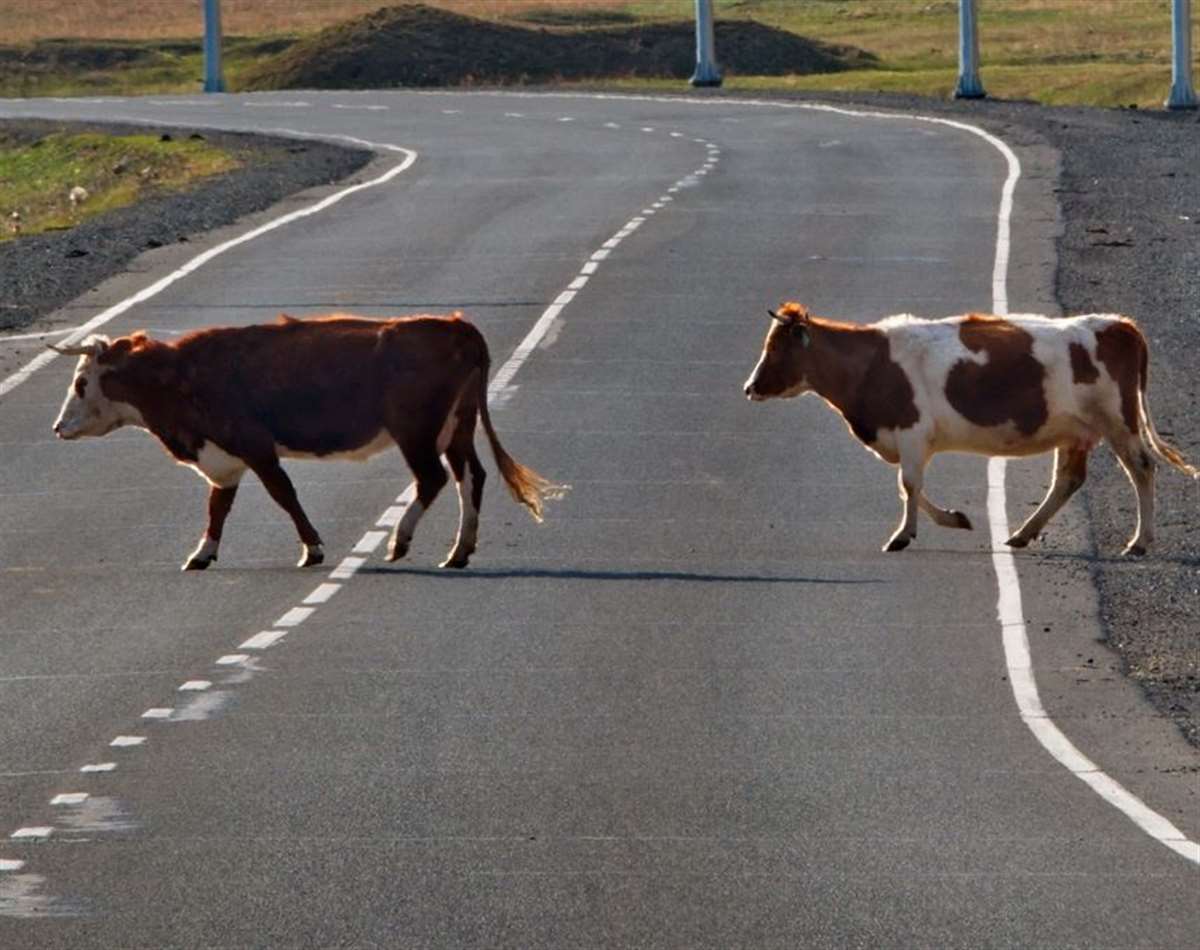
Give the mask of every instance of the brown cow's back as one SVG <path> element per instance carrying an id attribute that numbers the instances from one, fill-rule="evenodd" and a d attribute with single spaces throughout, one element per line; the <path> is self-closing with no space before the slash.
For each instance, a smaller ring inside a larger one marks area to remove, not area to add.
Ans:
<path id="1" fill-rule="evenodd" d="M 481 335 L 469 322 L 453 317 L 409 317 L 383 321 L 342 315 L 306 320 L 283 318 L 276 324 L 205 329 L 174 342 L 177 369 L 194 401 L 216 425 L 221 420 L 252 422 L 269 432 L 274 442 L 289 453 L 322 456 L 354 452 L 375 440 L 383 429 L 420 422 L 421 416 L 442 420 L 473 367 L 487 368 L 487 349 Z"/>

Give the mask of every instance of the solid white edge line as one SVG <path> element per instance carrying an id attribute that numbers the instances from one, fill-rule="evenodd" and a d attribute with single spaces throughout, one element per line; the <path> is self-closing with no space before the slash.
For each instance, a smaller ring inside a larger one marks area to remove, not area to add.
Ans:
<path id="1" fill-rule="evenodd" d="M 988 505 L 993 561 L 998 587 L 997 609 L 1009 677 L 1021 718 L 1049 754 L 1152 837 L 1193 863 L 1200 864 L 1200 844 L 1188 838 L 1173 825 L 1096 766 L 1084 772 L 1072 767 L 1086 761 L 1091 764 L 1046 714 L 1038 693 L 1020 601 L 1020 582 L 1012 552 L 1002 543 L 1008 535 L 1005 481 L 1006 461 L 1002 458 L 988 460 Z M 896 121 L 919 121 L 958 129 L 981 138 L 1002 153 L 1008 167 L 997 217 L 996 254 L 993 271 L 993 308 L 1000 314 L 1008 312 L 1007 275 L 1010 246 L 1010 223 L 1015 187 L 1021 171 L 1020 161 L 1005 141 L 970 123 L 930 116 L 850 109 L 818 103 L 708 97 L 697 99 L 667 96 L 608 93 L 524 93 L 503 91 L 478 94 L 529 98 L 546 95 L 552 98 L 664 102 L 701 108 L 733 105 L 739 107 L 758 106 L 777 109 L 794 109 Z"/>
<path id="2" fill-rule="evenodd" d="M 418 152 L 387 145 L 388 150 L 398 150 L 406 155 L 402 162 L 377 178 L 347 187 L 308 206 L 278 217 L 237 237 L 210 248 L 190 260 L 182 266 L 133 295 L 108 308 L 80 326 L 62 342 L 67 346 L 76 343 L 138 304 L 150 299 L 221 254 L 233 248 L 293 222 L 318 213 L 360 191 L 386 183 L 411 167 L 418 157 Z M 0 397 L 6 395 L 25 382 L 36 372 L 58 357 L 59 353 L 47 349 L 35 357 L 14 373 L 0 381 Z M 342 136 L 340 138 L 366 145 L 372 144 Z"/>

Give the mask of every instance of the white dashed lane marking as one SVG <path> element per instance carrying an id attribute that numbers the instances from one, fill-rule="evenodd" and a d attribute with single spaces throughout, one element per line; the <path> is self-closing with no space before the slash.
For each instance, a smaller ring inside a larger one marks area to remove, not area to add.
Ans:
<path id="1" fill-rule="evenodd" d="M 318 607 L 328 602 L 366 562 L 364 555 L 373 554 L 384 540 L 388 529 L 396 527 L 416 495 L 412 484 L 378 518 L 373 529 L 366 532 L 334 570 L 295 607 L 288 610 L 271 627 L 245 640 L 237 649 L 259 652 L 274 647 L 313 615 Z M 663 208 L 671 199 L 664 195 L 629 221 L 595 251 L 546 310 L 504 364 L 497 371 L 488 389 L 494 407 L 499 407 L 514 391 L 511 380 L 545 336 L 566 306 L 570 304 L 617 247 L 637 231 L 650 215 Z M 225 248 L 249 238 L 250 234 L 199 257 L 194 263 L 77 329 L 75 340 L 139 302 L 155 294 Z M 31 840 L 49 838 L 54 826 L 30 826 L 18 829 L 11 838 Z M 76 805 L 88 800 L 88 793 L 64 791 L 50 800 L 54 806 Z M 216 666 L 236 667 L 248 664 L 250 653 L 232 653 L 215 659 Z M 142 720 L 170 721 L 175 711 L 172 707 L 153 707 L 142 713 Z M 146 736 L 120 735 L 109 742 L 111 747 L 128 748 L 144 745 Z M 49 360 L 42 360 L 1 383 L 12 389 Z M 196 693 L 211 688 L 211 680 L 187 680 L 177 690 Z M 309 106 L 304 102 L 271 101 L 245 103 L 262 107 L 301 108 Z M 116 762 L 83 765 L 80 773 L 98 773 L 115 771 Z M 0 861 L 0 870 L 17 870 L 25 866 L 23 861 L 7 859 Z M 388 175 L 369 184 L 379 183 L 411 165 L 417 154 L 409 152 L 409 159 Z M 314 212 L 362 186 L 356 186 L 315 205 Z M 681 178 L 670 190 L 677 191 L 683 182 L 694 181 L 699 169 Z M 558 122 L 575 122 L 574 116 L 560 116 Z M 370 147 L 374 143 L 338 136 Z M 523 113 L 505 113 L 508 118 L 523 118 Z M 334 108 L 374 108 L 336 104 Z M 618 123 L 605 123 L 605 128 L 620 129 Z M 654 133 L 654 127 L 641 127 L 642 133 Z M 462 111 L 446 109 L 446 115 L 457 115 Z M 710 151 L 708 164 L 702 167 L 712 167 L 713 157 Z M 712 147 L 707 141 L 699 138 L 696 142 Z M 255 235 L 269 229 L 265 227 L 250 233 Z M 301 216 L 295 213 L 279 222 Z M 682 133 L 674 132 L 672 138 L 682 138 Z M 402 152 L 396 146 L 381 146 Z"/>

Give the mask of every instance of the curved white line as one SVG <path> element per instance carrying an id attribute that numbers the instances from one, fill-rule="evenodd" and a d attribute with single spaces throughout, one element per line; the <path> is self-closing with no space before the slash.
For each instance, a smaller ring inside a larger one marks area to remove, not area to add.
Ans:
<path id="1" fill-rule="evenodd" d="M 346 136 L 332 136 L 376 149 L 397 152 L 406 156 L 399 164 L 377 178 L 345 188 L 307 207 L 287 213 L 237 237 L 208 249 L 190 260 L 181 267 L 138 292 L 103 311 L 76 329 L 64 341 L 64 345 L 72 345 L 138 304 L 150 299 L 221 254 L 231 249 L 295 221 L 318 213 L 360 191 L 386 183 L 411 167 L 418 157 L 418 152 L 392 145 L 371 143 Z M 0 397 L 10 393 L 59 356 L 55 351 L 45 350 L 10 376 L 0 381 Z M 283 130 L 274 130 L 308 138 L 316 137 Z"/>

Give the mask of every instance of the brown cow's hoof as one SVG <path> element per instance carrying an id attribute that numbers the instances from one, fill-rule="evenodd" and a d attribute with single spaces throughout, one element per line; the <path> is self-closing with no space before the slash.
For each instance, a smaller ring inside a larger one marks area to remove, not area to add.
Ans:
<path id="1" fill-rule="evenodd" d="M 191 558 L 181 566 L 181 571 L 202 571 L 207 569 L 216 558 Z"/>
<path id="2" fill-rule="evenodd" d="M 1146 555 L 1147 551 L 1147 547 L 1143 544 L 1131 543 L 1122 552 L 1123 556 L 1132 557 L 1137 557 Z"/>
<path id="3" fill-rule="evenodd" d="M 467 567 L 469 560 L 469 556 L 464 556 L 457 558 L 448 558 L 439 564 L 439 568 L 454 569 L 461 569 Z"/>
<path id="4" fill-rule="evenodd" d="M 323 550 L 319 544 L 306 548 L 304 553 L 296 565 L 301 568 L 321 565 L 324 561 L 324 557 Z"/>
<path id="5" fill-rule="evenodd" d="M 405 557 L 409 549 L 408 543 L 403 545 L 393 545 L 389 546 L 386 557 L 388 561 L 396 561 Z"/>
<path id="6" fill-rule="evenodd" d="M 956 529 L 973 530 L 973 526 L 970 520 L 964 513 L 957 511 L 951 511 L 950 513 L 954 518 L 954 523 L 949 526 Z"/>
<path id="7" fill-rule="evenodd" d="M 898 536 L 890 539 L 882 550 L 885 552 L 895 552 L 900 551 L 908 547 L 912 539 L 906 536 Z"/>
<path id="8" fill-rule="evenodd" d="M 1027 547 L 1031 539 L 1016 535 L 1014 535 L 1006 540 L 1005 544 L 1010 547 L 1015 548 L 1023 548 Z"/>

